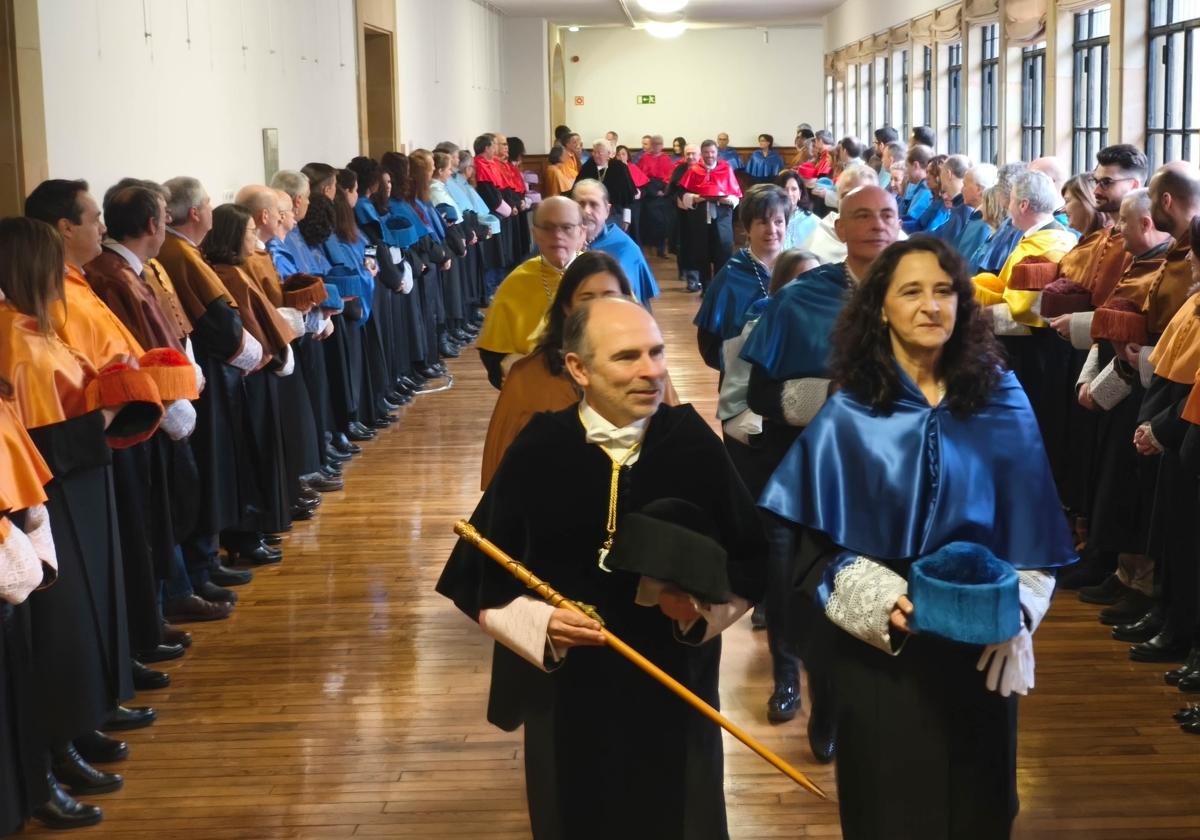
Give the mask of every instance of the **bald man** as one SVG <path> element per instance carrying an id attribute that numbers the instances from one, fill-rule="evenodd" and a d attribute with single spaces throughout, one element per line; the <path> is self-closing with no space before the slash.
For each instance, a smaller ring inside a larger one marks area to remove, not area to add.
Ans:
<path id="1" fill-rule="evenodd" d="M 761 597 L 764 545 L 756 508 L 716 436 L 690 405 L 662 405 L 667 369 L 663 338 L 653 318 L 633 301 L 607 297 L 582 304 L 569 316 L 564 332 L 565 369 L 584 395 L 582 401 L 562 411 L 536 414 L 513 442 L 471 519 L 484 534 L 539 576 L 583 602 L 598 605 L 606 627 L 713 705 L 719 698 L 720 634 Z M 661 687 L 606 650 L 598 622 L 541 601 L 467 541 L 457 543 L 436 588 L 496 640 L 487 719 L 506 732 L 524 724 L 526 789 L 534 838 L 637 836 L 662 840 L 727 840 L 720 729 L 696 718 Z M 702 565 L 729 577 L 730 592 L 718 599 L 698 593 L 686 570 Z M 669 580 L 642 575 L 643 545 L 680 560 L 680 571 Z M 606 531 L 605 520 L 614 504 L 619 525 Z M 620 492 L 613 491 L 614 464 L 620 464 Z M 621 539 L 636 527 L 639 536 Z"/>
<path id="2" fill-rule="evenodd" d="M 845 262 L 822 265 L 802 275 L 772 297 L 741 351 L 741 358 L 752 364 L 748 400 L 750 409 L 763 417 L 763 431 L 738 464 L 742 476 L 760 476 L 747 483 L 764 485 L 789 448 L 824 403 L 831 383 L 827 363 L 832 354 L 831 337 L 834 323 L 851 290 L 865 277 L 873 261 L 900 236 L 900 218 L 894 195 L 872 183 L 850 190 L 842 197 L 835 229 L 847 249 Z M 768 560 L 767 612 L 786 610 L 792 618 L 791 639 L 809 675 L 811 709 L 808 727 L 809 747 L 820 762 L 832 761 L 835 747 L 831 664 L 832 628 L 807 598 L 788 603 L 793 581 L 800 579 L 789 565 L 793 552 L 793 533 L 774 518 L 766 523 L 770 548 Z M 797 662 L 791 672 L 776 670 L 775 692 L 767 703 L 772 719 L 781 720 L 800 706 Z"/>
<path id="3" fill-rule="evenodd" d="M 574 258 L 583 248 L 585 233 L 582 213 L 578 204 L 566 196 L 553 196 L 536 206 L 533 219 L 533 236 L 539 254 L 516 267 L 501 283 L 489 308 L 476 344 L 492 385 L 499 389 L 510 366 L 533 349 L 534 336 L 554 297 L 563 273 Z"/>

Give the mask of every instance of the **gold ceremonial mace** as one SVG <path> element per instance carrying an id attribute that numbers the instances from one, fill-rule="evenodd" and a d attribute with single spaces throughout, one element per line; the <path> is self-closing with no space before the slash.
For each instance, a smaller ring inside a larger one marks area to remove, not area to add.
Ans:
<path id="1" fill-rule="evenodd" d="M 614 649 L 709 719 L 721 727 L 798 784 L 823 799 L 828 796 L 812 781 L 727 718 L 698 696 L 602 626 L 601 630 L 609 647 Z M 563 596 L 479 533 L 477 529 L 464 519 L 454 524 L 454 531 L 503 567 L 526 586 L 553 606 L 569 609 L 603 624 L 594 609 L 579 604 Z"/>

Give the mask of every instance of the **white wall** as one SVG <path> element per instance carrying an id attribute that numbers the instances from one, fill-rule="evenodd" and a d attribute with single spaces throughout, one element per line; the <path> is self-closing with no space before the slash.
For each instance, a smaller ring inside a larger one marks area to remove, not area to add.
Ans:
<path id="1" fill-rule="evenodd" d="M 342 163 L 357 153 L 358 133 L 352 0 L 150 0 L 145 22 L 142 0 L 38 0 L 49 170 L 51 177 L 87 178 L 97 196 L 123 175 L 163 180 L 184 173 L 200 178 L 218 203 L 242 185 L 264 180 L 261 128 L 278 128 L 280 167 L 294 169 L 313 159 Z"/>
<path id="2" fill-rule="evenodd" d="M 409 151 L 421 147 L 429 148 L 446 139 L 467 147 L 475 136 L 485 131 L 504 131 L 501 105 L 506 77 L 501 56 L 501 16 L 469 0 L 397 0 L 397 67 L 400 98 L 399 138 Z"/>
<path id="3" fill-rule="evenodd" d="M 843 0 L 842 4 L 829 13 L 824 19 L 824 51 L 829 52 L 927 13 L 947 4 L 947 0 L 851 0 Z"/>
<path id="4" fill-rule="evenodd" d="M 548 153 L 551 134 L 549 94 L 550 84 L 546 20 L 539 18 L 506 18 L 502 21 L 502 49 L 505 85 L 499 130 L 522 138 L 529 154 Z"/>
<path id="5" fill-rule="evenodd" d="M 691 30 L 672 40 L 657 39 L 640 30 L 596 29 L 564 34 L 566 81 L 567 124 L 583 135 L 585 146 L 608 130 L 616 130 L 625 145 L 638 146 L 642 134 L 663 134 L 668 144 L 676 134 L 696 142 L 728 131 L 733 145 L 755 145 L 758 132 L 771 133 L 781 147 L 792 144 L 797 123 L 823 123 L 823 31 L 816 26 L 769 28 L 766 43 L 761 29 L 725 29 Z M 656 105 L 635 104 L 639 94 L 654 94 Z M 573 103 L 578 96 L 585 97 L 583 107 Z"/>

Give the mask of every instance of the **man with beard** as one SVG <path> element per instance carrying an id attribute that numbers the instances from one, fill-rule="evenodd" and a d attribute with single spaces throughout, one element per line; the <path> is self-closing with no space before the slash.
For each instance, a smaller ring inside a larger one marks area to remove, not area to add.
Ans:
<path id="1" fill-rule="evenodd" d="M 612 209 L 605 184 L 597 180 L 588 179 L 576 182 L 572 194 L 582 213 L 587 249 L 604 251 L 616 259 L 624 271 L 638 301 L 649 310 L 651 299 L 658 296 L 659 290 L 653 274 L 640 248 L 619 226 L 608 224 L 609 213 Z"/>
<path id="2" fill-rule="evenodd" d="M 681 231 L 681 246 L 684 269 L 695 273 L 696 280 L 689 278 L 688 291 L 695 291 L 694 285 L 697 281 L 700 288 L 706 288 L 715 273 L 719 272 L 733 252 L 733 213 L 741 198 L 742 192 L 731 165 L 719 157 L 717 143 L 707 139 L 700 146 L 700 160 L 685 169 L 678 181 L 678 205 L 683 212 Z"/>

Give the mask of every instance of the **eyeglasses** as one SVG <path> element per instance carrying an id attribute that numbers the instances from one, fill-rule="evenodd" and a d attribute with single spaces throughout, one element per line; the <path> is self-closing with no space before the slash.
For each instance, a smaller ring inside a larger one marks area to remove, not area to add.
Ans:
<path id="1" fill-rule="evenodd" d="M 1097 178 L 1093 173 L 1092 177 L 1093 185 L 1106 190 L 1111 188 L 1117 183 L 1127 181 L 1136 180 L 1132 177 L 1115 178 L 1107 177 Z"/>
<path id="2" fill-rule="evenodd" d="M 575 223 L 558 224 L 546 223 L 541 223 L 536 225 L 536 227 L 548 233 L 560 233 L 566 235 L 570 235 L 576 232 L 582 225 Z"/>

